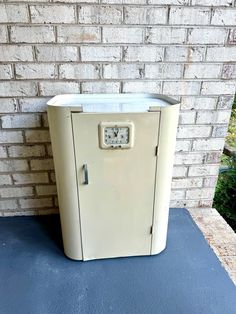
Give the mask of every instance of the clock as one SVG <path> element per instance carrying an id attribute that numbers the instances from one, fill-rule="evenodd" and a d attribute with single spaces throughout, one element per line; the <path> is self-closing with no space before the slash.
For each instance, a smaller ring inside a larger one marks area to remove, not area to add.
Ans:
<path id="1" fill-rule="evenodd" d="M 129 148 L 133 146 L 134 136 L 134 126 L 132 122 L 101 122 L 99 125 L 99 140 L 100 148 L 107 149 L 120 149 Z"/>

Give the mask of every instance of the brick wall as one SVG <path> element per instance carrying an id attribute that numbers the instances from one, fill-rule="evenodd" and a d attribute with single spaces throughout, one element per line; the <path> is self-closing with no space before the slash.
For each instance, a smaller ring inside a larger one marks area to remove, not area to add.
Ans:
<path id="1" fill-rule="evenodd" d="M 236 68 L 236 31 L 235 27 L 236 11 L 234 0 L 85 0 L 81 1 L 69 0 L 21 0 L 9 1 L 0 0 L 0 161 L 0 215 L 49 213 L 57 210 L 55 180 L 46 111 L 46 101 L 52 96 L 62 93 L 84 93 L 107 92 L 111 93 L 134 92 L 142 92 L 164 93 L 181 100 L 182 103 L 177 141 L 171 206 L 182 207 L 204 207 L 211 206 L 218 172 L 219 161 L 224 142 L 235 88 Z"/>

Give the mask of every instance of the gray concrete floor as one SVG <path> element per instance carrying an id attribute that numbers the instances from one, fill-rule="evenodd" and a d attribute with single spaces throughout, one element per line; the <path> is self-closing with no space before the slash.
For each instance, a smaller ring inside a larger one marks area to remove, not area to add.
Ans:
<path id="1" fill-rule="evenodd" d="M 170 220 L 167 247 L 165 251 L 156 256 L 111 259 L 86 262 L 78 262 L 67 259 L 63 253 L 58 216 L 22 217 L 0 218 L 0 314 L 42 314 L 61 313 L 65 314 L 78 313 L 115 313 L 130 314 L 134 313 L 181 314 L 189 313 L 194 314 L 232 314 L 236 312 L 236 289 L 233 283 L 187 211 L 183 209 L 171 209 L 170 214 Z"/>

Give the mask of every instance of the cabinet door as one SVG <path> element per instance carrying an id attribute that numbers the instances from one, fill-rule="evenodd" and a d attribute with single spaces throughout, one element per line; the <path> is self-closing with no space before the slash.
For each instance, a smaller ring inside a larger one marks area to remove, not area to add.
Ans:
<path id="1" fill-rule="evenodd" d="M 107 114 L 73 113 L 72 117 L 78 186 L 80 215 L 81 223 L 83 259 L 85 260 L 110 257 L 144 255 L 150 254 L 151 244 L 151 230 L 153 214 L 156 164 L 156 147 L 158 143 L 159 113 L 155 112 L 150 113 L 132 113 Z M 133 125 L 134 140 L 133 147 L 122 149 L 108 149 L 100 148 L 99 139 L 100 134 L 99 125 L 105 122 L 127 122 Z"/>

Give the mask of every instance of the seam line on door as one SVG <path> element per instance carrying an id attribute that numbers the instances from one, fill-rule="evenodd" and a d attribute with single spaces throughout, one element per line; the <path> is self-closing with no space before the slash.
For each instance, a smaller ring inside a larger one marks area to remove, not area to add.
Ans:
<path id="1" fill-rule="evenodd" d="M 155 232 L 153 227 L 155 215 L 155 208 L 156 190 L 156 184 L 157 172 L 158 154 L 154 157 L 156 157 L 155 172 L 154 182 L 153 205 L 152 222 L 152 227 L 151 225 L 152 230 L 151 239 L 150 252 L 150 256 L 152 252 L 153 240 L 153 233 Z M 160 110 L 158 117 L 159 116 L 158 123 L 158 127 L 157 146 L 159 150 L 159 137 L 160 133 L 161 117 L 161 112 Z"/>
<path id="2" fill-rule="evenodd" d="M 75 149 L 75 145 L 74 128 L 72 114 L 71 112 L 71 121 L 72 129 L 73 147 L 74 150 L 73 151 L 75 164 L 76 174 L 75 172 L 76 178 L 77 191 L 78 199 L 78 208 L 80 224 L 80 230 L 81 246 L 82 260 L 84 260 L 84 259 L 83 240 L 82 233 L 82 228 L 81 215 L 80 211 L 79 192 L 79 183 L 78 172 L 76 158 Z"/>

